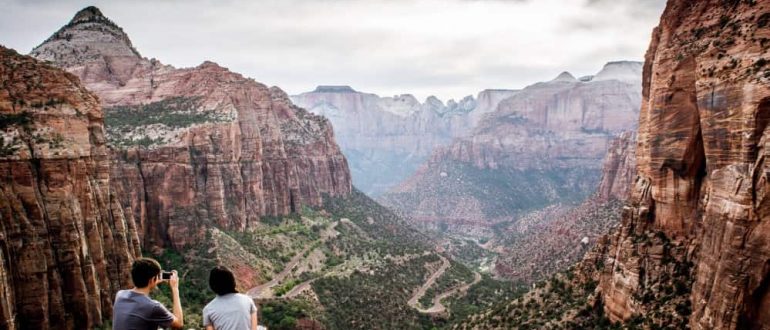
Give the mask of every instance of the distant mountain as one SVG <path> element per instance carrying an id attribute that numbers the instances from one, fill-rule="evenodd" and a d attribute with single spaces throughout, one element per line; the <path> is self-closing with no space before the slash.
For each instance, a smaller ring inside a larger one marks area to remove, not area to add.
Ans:
<path id="1" fill-rule="evenodd" d="M 412 174 L 437 147 L 449 144 L 453 138 L 464 135 L 487 113 L 495 109 L 500 100 L 517 93 L 513 90 L 486 90 L 479 93 L 478 98 L 467 96 L 458 101 L 450 100 L 445 103 L 432 95 L 423 102 L 418 101 L 414 96 L 407 94 L 390 97 L 381 97 L 375 94 L 359 92 L 348 86 L 318 86 L 314 91 L 291 96 L 293 102 L 315 114 L 330 118 L 338 143 L 349 162 L 354 184 L 369 195 L 376 196 L 394 186 Z"/>
<path id="2" fill-rule="evenodd" d="M 601 175 L 602 161 L 612 140 L 621 132 L 635 128 L 641 96 L 641 62 L 609 62 L 595 77 L 579 80 L 565 71 L 551 81 L 536 83 L 500 101 L 495 110 L 485 115 L 469 134 L 458 137 L 449 145 L 436 150 L 427 162 L 411 177 L 379 198 L 383 203 L 408 215 L 416 224 L 430 228 L 441 226 L 456 227 L 457 231 L 476 236 L 489 236 L 495 223 L 511 221 L 527 212 L 556 203 L 580 202 L 595 191 Z M 628 79 L 636 74 L 636 80 Z"/>
<path id="3" fill-rule="evenodd" d="M 225 229 L 240 230 L 256 226 L 260 216 L 289 214 L 305 206 L 320 206 L 322 193 L 340 197 L 351 192 L 351 186 L 347 163 L 336 144 L 329 121 L 292 105 L 286 94 L 276 87 L 269 88 L 209 61 L 193 68 L 179 69 L 140 56 L 123 30 L 92 6 L 79 11 L 72 20 L 31 52 L 32 56 L 70 71 L 79 77 L 85 86 L 96 93 L 104 106 L 108 142 L 115 150 L 112 155 L 112 188 L 118 192 L 125 212 L 136 217 L 144 249 L 171 246 L 181 248 L 203 233 L 190 223 L 212 223 Z"/>

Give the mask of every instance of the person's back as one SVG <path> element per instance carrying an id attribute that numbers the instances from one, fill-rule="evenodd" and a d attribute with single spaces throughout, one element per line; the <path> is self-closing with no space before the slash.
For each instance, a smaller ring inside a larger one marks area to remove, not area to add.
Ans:
<path id="1" fill-rule="evenodd" d="M 256 313 L 256 308 L 252 299 L 244 294 L 236 293 L 231 293 L 220 295 L 216 297 L 208 304 L 203 308 L 204 326 L 212 325 L 216 330 L 236 330 L 251 329 L 251 317 L 252 313 Z"/>
<path id="2" fill-rule="evenodd" d="M 204 327 L 208 330 L 256 330 L 258 326 L 257 309 L 253 301 L 249 296 L 238 293 L 235 280 L 234 275 L 227 267 L 221 266 L 217 266 L 210 271 L 209 282 L 210 288 L 218 295 L 211 302 L 204 307 L 203 312 L 203 321 Z"/>
<path id="3" fill-rule="evenodd" d="M 120 290 L 117 294 L 113 307 L 114 311 L 113 330 L 130 330 L 149 329 L 156 330 L 159 326 L 165 328 L 169 327 L 173 320 L 172 315 L 158 302 L 151 299 L 146 295 L 129 290 Z"/>

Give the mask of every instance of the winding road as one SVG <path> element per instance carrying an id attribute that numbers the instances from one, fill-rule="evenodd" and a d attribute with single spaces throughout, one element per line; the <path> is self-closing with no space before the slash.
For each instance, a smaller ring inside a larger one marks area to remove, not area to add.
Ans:
<path id="1" fill-rule="evenodd" d="M 261 299 L 272 298 L 275 296 L 272 288 L 282 283 L 295 267 L 297 265 L 305 258 L 305 254 L 316 247 L 316 245 L 311 243 L 306 247 L 295 255 L 281 272 L 277 274 L 269 281 L 248 290 L 247 293 L 252 299 Z M 334 231 L 338 223 L 339 222 L 334 222 L 322 233 L 320 241 L 323 242 L 331 237 L 336 236 Z M 293 291 L 295 296 L 300 291 L 295 291 L 296 287 L 288 292 L 290 295 Z M 305 287 L 309 286 L 309 280 L 299 285 Z"/>
<path id="2" fill-rule="evenodd" d="M 433 298 L 431 307 L 425 309 L 420 306 L 419 300 L 431 286 L 435 284 L 436 280 L 451 266 L 450 262 L 443 256 L 439 255 L 442 261 L 441 267 L 429 277 L 427 281 L 419 288 L 408 302 L 408 305 L 425 314 L 439 314 L 446 311 L 446 307 L 440 301 L 459 292 L 465 292 L 472 286 L 478 283 L 482 277 L 478 272 L 474 272 L 474 281 L 449 290 Z"/>

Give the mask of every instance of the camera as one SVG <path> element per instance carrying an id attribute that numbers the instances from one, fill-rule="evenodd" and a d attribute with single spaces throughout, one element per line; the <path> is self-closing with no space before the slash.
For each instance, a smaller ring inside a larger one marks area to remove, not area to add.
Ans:
<path id="1" fill-rule="evenodd" d="M 162 271 L 161 274 L 162 281 L 163 280 L 169 280 L 171 277 L 173 273 L 171 272 L 166 271 Z"/>

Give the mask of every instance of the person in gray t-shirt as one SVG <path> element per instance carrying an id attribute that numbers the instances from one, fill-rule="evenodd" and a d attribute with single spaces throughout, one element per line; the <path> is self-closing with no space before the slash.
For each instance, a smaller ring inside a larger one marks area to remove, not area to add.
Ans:
<path id="1" fill-rule="evenodd" d="M 227 268 L 223 266 L 217 266 L 211 270 L 209 278 L 209 284 L 211 288 L 217 295 L 213 300 L 204 307 L 203 312 L 203 323 L 207 330 L 257 330 L 257 309 L 252 299 L 248 296 L 237 292 L 235 280 L 233 273 Z"/>
<path id="2" fill-rule="evenodd" d="M 168 282 L 171 288 L 174 314 L 170 313 L 162 304 L 147 295 L 160 283 L 166 281 L 162 278 L 160 265 L 156 260 L 149 258 L 139 258 L 133 262 L 131 272 L 132 280 L 135 286 L 132 290 L 118 290 L 113 307 L 113 330 L 156 330 L 160 327 L 166 328 L 171 327 L 180 329 L 183 325 L 183 315 L 179 296 L 178 285 L 179 279 L 176 271 L 172 272 Z"/>

